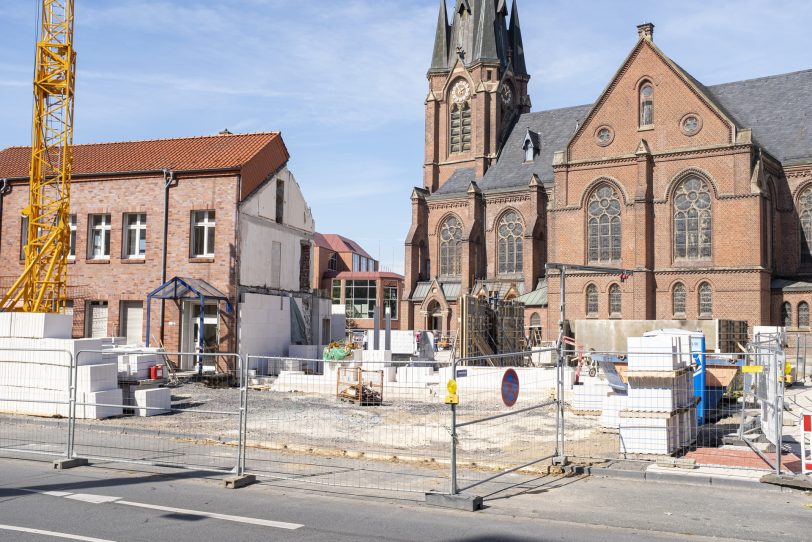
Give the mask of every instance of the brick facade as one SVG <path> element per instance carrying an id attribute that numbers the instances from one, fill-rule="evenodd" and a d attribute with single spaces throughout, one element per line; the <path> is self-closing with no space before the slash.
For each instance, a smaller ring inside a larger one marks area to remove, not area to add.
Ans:
<path id="1" fill-rule="evenodd" d="M 426 307 L 439 301 L 449 330 L 456 329 L 456 299 L 446 299 L 441 286 L 422 298 L 428 280 L 460 282 L 460 293 L 470 293 L 477 282 L 505 283 L 529 293 L 541 279 L 549 278 L 549 307 L 528 307 L 527 314 L 540 313 L 546 338 L 556 336 L 560 292 L 557 271 L 546 278 L 545 262 L 621 267 L 635 271 L 623 284 L 616 275 L 575 273 L 567 278 L 567 318 L 682 319 L 710 318 L 746 320 L 751 326 L 777 324 L 784 293 L 772 289 L 776 277 L 800 277 L 812 271 L 812 266 L 801 264 L 801 235 L 798 206 L 799 193 L 812 184 L 812 157 L 787 164 L 763 148 L 754 136 L 755 126 L 741 125 L 714 95 L 663 54 L 653 42 L 653 25 L 640 25 L 638 41 L 602 95 L 593 106 L 525 115 L 513 120 L 513 135 L 501 135 L 497 103 L 505 84 L 516 90 L 515 107 L 525 113 L 531 101 L 526 95 L 528 76 L 514 76 L 511 62 L 465 66 L 461 61 L 445 72 L 430 70 L 426 117 L 426 154 L 424 189 L 415 189 L 412 196 L 412 225 L 406 241 L 406 292 L 403 303 L 411 319 L 406 325 L 419 329 L 429 324 Z M 683 181 L 698 178 L 708 189 L 711 233 L 708 253 L 682 258 L 676 250 L 676 198 Z M 620 202 L 619 258 L 589 259 L 589 199 L 602 187 L 610 187 Z M 469 153 L 449 153 L 449 107 L 453 107 L 452 85 L 465 78 L 477 91 L 471 96 L 473 146 Z M 499 275 L 496 221 L 509 209 L 517 211 L 524 223 L 523 266 L 520 274 Z M 552 156 L 552 176 L 520 173 L 521 160 L 512 147 L 539 117 L 537 138 Z M 452 213 L 463 224 L 460 276 L 439 276 L 439 230 Z M 575 121 L 554 143 L 551 126 L 557 117 L 576 114 Z M 711 314 L 699 313 L 699 286 L 708 283 L 712 291 Z M 616 283 L 621 289 L 619 314 L 609 314 L 609 288 Z M 673 298 L 677 283 L 685 288 L 685 313 L 674 315 Z M 586 291 L 590 284 L 598 288 L 598 313 L 587 314 Z M 653 101 L 653 121 L 642 126 L 643 99 Z M 812 302 L 809 292 L 787 294 L 796 312 L 799 301 Z M 482 74 L 496 73 L 497 85 Z M 646 85 L 653 89 L 650 97 L 642 98 Z"/>

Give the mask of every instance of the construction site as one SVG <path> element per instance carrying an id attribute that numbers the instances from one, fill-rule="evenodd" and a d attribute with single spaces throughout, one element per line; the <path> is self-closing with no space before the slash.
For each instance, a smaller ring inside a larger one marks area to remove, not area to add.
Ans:
<path id="1" fill-rule="evenodd" d="M 532 195 L 503 196 L 510 188 L 471 171 L 438 173 L 412 195 L 415 224 L 406 243 L 407 274 L 385 273 L 357 247 L 358 268 L 342 271 L 333 263 L 315 263 L 314 217 L 288 164 L 290 153 L 279 131 L 87 145 L 73 145 L 76 65 L 74 0 L 42 0 L 38 38 L 31 147 L 14 147 L 0 152 L 1 249 L 21 257 L 6 256 L 0 272 L 0 455 L 48 458 L 61 470 L 103 461 L 214 472 L 236 487 L 264 478 L 304 485 L 384 490 L 434 504 L 449 496 L 480 509 L 482 491 L 549 473 L 585 473 L 592 469 L 660 473 L 812 488 L 812 363 L 808 363 L 809 300 L 801 282 L 745 292 L 765 305 L 738 312 L 724 278 L 680 261 L 655 272 L 657 257 L 644 238 L 620 267 L 620 198 L 605 178 L 584 189 L 583 205 L 532 173 L 518 187 Z M 669 191 L 678 208 L 674 232 L 687 253 L 709 251 L 709 180 Z M 576 226 L 561 221 L 548 235 L 542 220 L 558 201 L 556 220 L 584 206 L 585 258 L 535 245 Z M 453 87 L 450 146 L 466 153 L 471 143 L 471 90 L 465 77 Z M 653 154 L 644 141 L 630 158 L 641 175 L 633 205 L 648 205 L 640 216 L 654 216 Z M 521 151 L 517 167 L 532 167 L 540 136 L 524 124 L 504 160 Z M 519 23 L 499 21 L 517 49 L 510 57 L 511 92 L 525 92 L 528 77 L 518 63 Z M 429 82 L 441 92 L 440 76 L 452 68 L 442 21 Z M 512 127 L 529 104 L 494 89 Z M 653 50 L 653 25 L 640 30 L 637 56 Z M 555 150 L 555 175 L 581 166 Z M 634 224 L 640 237 L 654 232 L 653 218 Z M 736 145 L 753 145 L 751 132 L 737 129 Z M 572 141 L 572 160 L 593 160 Z M 775 164 L 759 155 L 756 177 Z M 600 149 L 607 148 L 620 124 L 604 140 L 595 126 Z M 719 255 L 718 266 L 733 274 L 734 265 Z M 323 237 L 320 247 L 330 260 L 331 240 Z M 509 171 L 493 158 L 492 172 Z M 767 190 L 755 179 L 747 190 Z M 471 217 L 470 232 L 459 224 Z"/>

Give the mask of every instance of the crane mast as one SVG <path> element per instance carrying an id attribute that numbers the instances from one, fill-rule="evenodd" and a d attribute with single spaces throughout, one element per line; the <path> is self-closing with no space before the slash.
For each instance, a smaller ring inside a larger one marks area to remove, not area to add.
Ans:
<path id="1" fill-rule="evenodd" d="M 70 247 L 70 187 L 72 160 L 75 71 L 75 53 L 73 47 L 74 23 L 74 0 L 42 0 L 39 33 L 36 46 L 36 66 L 34 80 L 34 101 L 31 158 L 29 174 L 29 203 L 22 213 L 28 220 L 27 243 L 25 249 L 25 266 L 22 274 L 0 301 L 0 310 L 7 311 L 58 313 L 64 312 L 67 290 L 67 263 Z"/>

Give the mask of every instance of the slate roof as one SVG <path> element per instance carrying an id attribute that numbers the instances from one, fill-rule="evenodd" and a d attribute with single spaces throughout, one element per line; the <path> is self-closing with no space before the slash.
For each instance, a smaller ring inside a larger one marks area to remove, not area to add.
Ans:
<path id="1" fill-rule="evenodd" d="M 707 87 L 708 91 L 731 114 L 738 125 L 744 128 L 752 128 L 754 140 L 772 155 L 784 163 L 790 165 L 794 162 L 812 159 L 812 69 L 791 73 Z"/>
<path id="2" fill-rule="evenodd" d="M 812 282 L 800 280 L 784 279 L 774 279 L 771 283 L 771 289 L 785 291 L 785 292 L 800 291 L 805 292 L 812 291 Z"/>
<path id="3" fill-rule="evenodd" d="M 576 129 L 576 125 L 583 120 L 592 107 L 588 105 L 524 114 L 520 116 L 506 142 L 496 163 L 486 173 L 479 185 L 482 191 L 495 191 L 528 186 L 531 178 L 535 173 L 543 183 L 552 183 L 554 179 L 552 165 L 554 152 L 564 150 Z M 533 162 L 529 163 L 524 162 L 525 155 L 523 145 L 528 129 L 538 135 L 540 146 Z"/>
<path id="4" fill-rule="evenodd" d="M 741 128 L 752 128 L 755 143 L 786 165 L 812 160 L 812 70 L 796 72 L 706 87 L 685 73 L 713 102 Z M 577 127 L 590 112 L 592 104 L 525 114 L 519 117 L 501 151 L 497 161 L 481 179 L 476 179 L 473 169 L 458 170 L 434 195 L 442 196 L 459 195 L 466 191 L 471 181 L 476 181 L 482 192 L 495 192 L 526 187 L 535 173 L 543 183 L 549 184 L 554 181 L 552 165 L 554 152 L 565 150 Z M 522 146 L 528 129 L 538 134 L 541 141 L 540 150 L 532 163 L 524 163 L 525 154 Z"/>

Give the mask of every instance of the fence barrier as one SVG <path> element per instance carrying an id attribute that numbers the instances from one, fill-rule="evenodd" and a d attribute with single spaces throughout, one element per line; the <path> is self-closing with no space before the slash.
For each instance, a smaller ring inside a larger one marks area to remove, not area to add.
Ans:
<path id="1" fill-rule="evenodd" d="M 762 336 L 743 352 L 728 354 L 699 354 L 686 350 L 632 348 L 627 352 L 581 352 L 543 348 L 512 354 L 475 356 L 444 361 L 393 361 L 376 352 L 363 352 L 366 360 L 340 361 L 216 353 L 159 352 L 118 347 L 112 350 L 0 349 L 0 454 L 62 457 L 165 466 L 223 473 L 248 474 L 285 483 L 395 491 L 411 494 L 489 491 L 544 472 L 551 463 L 595 463 L 630 460 L 656 462 L 673 456 L 704 465 L 785 473 L 801 471 L 801 450 L 789 449 L 782 432 L 787 361 L 781 338 Z M 146 367 L 184 356 L 201 356 L 210 373 L 171 378 L 164 388 L 141 378 Z M 455 381 L 455 391 L 446 390 L 448 381 Z"/>

